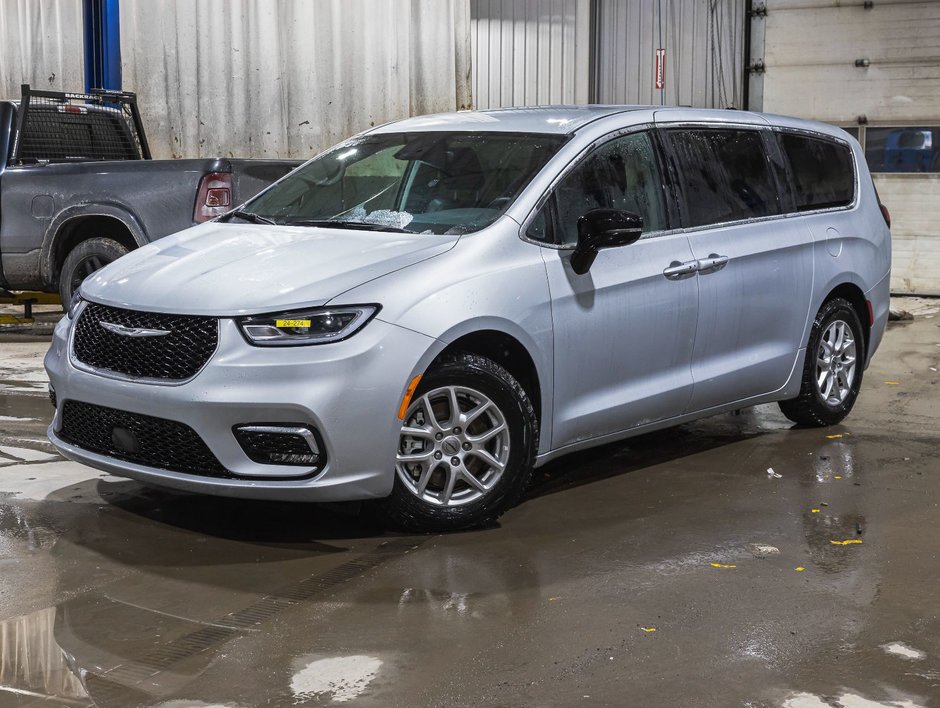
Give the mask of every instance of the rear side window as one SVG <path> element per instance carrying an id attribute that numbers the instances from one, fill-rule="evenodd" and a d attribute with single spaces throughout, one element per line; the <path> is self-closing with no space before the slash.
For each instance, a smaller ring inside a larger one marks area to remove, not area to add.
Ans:
<path id="1" fill-rule="evenodd" d="M 832 141 L 783 132 L 779 137 L 782 149 L 790 164 L 794 182 L 796 209 L 800 211 L 846 206 L 853 202 L 855 181 L 851 151 L 846 145 Z"/>
<path id="2" fill-rule="evenodd" d="M 756 130 L 716 129 L 675 129 L 667 132 L 675 162 L 683 202 L 684 226 L 692 227 L 780 214 L 779 195 L 760 132 Z"/>

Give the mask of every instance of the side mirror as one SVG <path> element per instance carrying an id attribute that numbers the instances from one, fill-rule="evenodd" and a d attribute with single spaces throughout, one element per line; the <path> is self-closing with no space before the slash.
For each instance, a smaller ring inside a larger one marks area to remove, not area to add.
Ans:
<path id="1" fill-rule="evenodd" d="M 633 213 L 615 209 L 602 208 L 593 210 L 577 219 L 578 243 L 571 257 L 571 265 L 574 272 L 580 275 L 589 271 L 600 249 L 627 246 L 638 240 L 642 234 L 643 222 L 642 217 Z"/>

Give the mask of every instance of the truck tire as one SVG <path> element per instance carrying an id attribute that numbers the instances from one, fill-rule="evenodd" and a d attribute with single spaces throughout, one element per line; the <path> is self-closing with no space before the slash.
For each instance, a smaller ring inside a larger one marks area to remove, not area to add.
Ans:
<path id="1" fill-rule="evenodd" d="M 64 261 L 59 276 L 58 288 L 63 309 L 67 310 L 73 294 L 87 277 L 104 266 L 116 260 L 128 252 L 127 248 L 113 239 L 102 237 L 96 237 L 81 242 L 70 251 Z"/>

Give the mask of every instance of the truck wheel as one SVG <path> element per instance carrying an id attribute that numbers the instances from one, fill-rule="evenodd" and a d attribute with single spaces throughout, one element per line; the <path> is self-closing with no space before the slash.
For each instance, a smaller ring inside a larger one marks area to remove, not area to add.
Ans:
<path id="1" fill-rule="evenodd" d="M 116 260 L 127 253 L 128 249 L 113 239 L 102 237 L 96 237 L 81 242 L 68 254 L 63 263 L 59 277 L 59 293 L 63 308 L 67 310 L 73 294 L 87 277 L 104 266 Z"/>
<path id="2" fill-rule="evenodd" d="M 860 321 L 852 305 L 842 297 L 825 302 L 815 319 L 806 352 L 800 395 L 794 399 L 778 402 L 781 410 L 787 418 L 800 425 L 815 427 L 834 425 L 842 421 L 852 409 L 860 389 L 865 358 L 865 339 Z"/>
<path id="3" fill-rule="evenodd" d="M 537 449 L 538 420 L 526 392 L 510 373 L 490 359 L 473 354 L 461 353 L 448 358 L 425 374 L 406 413 L 396 452 L 395 479 L 392 494 L 379 504 L 386 521 L 397 527 L 420 532 L 457 530 L 490 523 L 517 502 L 527 486 Z"/>

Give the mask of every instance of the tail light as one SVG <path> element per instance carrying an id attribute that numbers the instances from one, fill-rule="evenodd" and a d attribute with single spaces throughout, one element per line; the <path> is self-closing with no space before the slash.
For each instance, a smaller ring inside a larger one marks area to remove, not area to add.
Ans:
<path id="1" fill-rule="evenodd" d="M 232 173 L 210 172 L 201 179 L 197 193 L 193 217 L 194 223 L 202 223 L 228 212 L 232 207 Z"/>
<path id="2" fill-rule="evenodd" d="M 891 226 L 891 219 L 890 214 L 887 208 L 884 204 L 879 204 L 882 215 L 889 229 Z"/>

